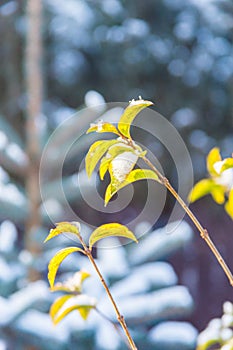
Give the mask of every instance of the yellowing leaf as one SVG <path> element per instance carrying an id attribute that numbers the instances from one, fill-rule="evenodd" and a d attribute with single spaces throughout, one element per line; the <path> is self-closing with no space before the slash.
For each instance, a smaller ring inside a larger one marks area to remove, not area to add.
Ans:
<path id="1" fill-rule="evenodd" d="M 233 158 L 227 158 L 223 160 L 215 163 L 214 166 L 214 168 L 218 174 L 220 174 L 224 172 L 224 171 L 229 169 L 232 168 L 233 168 Z"/>
<path id="2" fill-rule="evenodd" d="M 70 254 L 78 251 L 83 253 L 84 255 L 85 253 L 81 248 L 75 247 L 69 247 L 61 250 L 52 258 L 48 266 L 48 278 L 50 285 L 51 288 L 53 288 L 55 279 L 57 272 L 58 269 L 63 260 Z"/>
<path id="3" fill-rule="evenodd" d="M 114 145 L 109 148 L 108 152 L 105 157 L 102 158 L 99 169 L 100 177 L 100 178 L 102 181 L 107 171 L 112 160 L 119 155 L 125 152 L 129 152 L 135 153 L 135 151 L 132 147 L 125 144 L 121 142 L 118 142 L 120 143 Z"/>
<path id="4" fill-rule="evenodd" d="M 123 237 L 128 238 L 137 242 L 137 239 L 133 233 L 125 226 L 118 223 L 111 223 L 109 224 L 105 224 L 99 227 L 95 230 L 93 232 L 90 237 L 89 242 L 89 248 L 91 249 L 94 244 L 101 239 L 108 237 L 115 236 L 119 236 Z"/>
<path id="5" fill-rule="evenodd" d="M 56 325 L 66 316 L 70 313 L 75 310 L 78 310 L 82 318 L 85 320 L 87 319 L 90 312 L 94 307 L 93 306 L 85 305 L 74 305 L 64 310 L 58 317 L 54 318 L 53 323 Z"/>
<path id="6" fill-rule="evenodd" d="M 52 305 L 50 312 L 51 317 L 54 324 L 58 324 L 62 319 L 70 313 L 75 310 L 78 310 L 81 316 L 84 320 L 86 320 L 88 316 L 91 309 L 95 308 L 96 304 L 96 300 L 85 295 L 78 295 L 80 296 L 72 295 L 67 296 L 69 297 L 65 296 L 60 298 Z"/>
<path id="7" fill-rule="evenodd" d="M 229 194 L 229 196 L 228 200 L 225 205 L 225 209 L 228 214 L 231 218 L 233 221 L 233 188 L 232 188 Z"/>
<path id="8" fill-rule="evenodd" d="M 112 160 L 112 157 L 111 157 L 107 155 L 108 156 L 103 157 L 100 164 L 99 171 L 100 179 L 103 180 L 105 175 L 109 168 L 109 166 Z"/>
<path id="9" fill-rule="evenodd" d="M 128 151 L 120 154 L 114 158 L 111 162 L 109 167 L 109 171 L 111 178 L 111 182 L 114 183 L 121 183 L 123 182 L 134 167 L 138 159 L 138 155 L 130 151 Z"/>
<path id="10" fill-rule="evenodd" d="M 75 274 L 64 282 L 63 283 L 59 282 L 57 284 L 56 283 L 52 289 L 53 293 L 55 291 L 57 291 L 73 292 L 80 293 L 82 290 L 82 285 L 83 281 L 89 277 L 90 277 L 90 274 L 87 272 L 82 270 L 75 273 Z"/>
<path id="11" fill-rule="evenodd" d="M 131 183 L 141 180 L 150 179 L 157 181 L 158 181 L 158 177 L 154 171 L 147 169 L 136 169 L 131 171 L 123 182 L 111 182 L 107 188 L 105 194 L 105 207 L 109 201 L 113 196 L 116 193 L 122 188 L 126 186 Z"/>
<path id="12" fill-rule="evenodd" d="M 193 188 L 189 194 L 188 198 L 190 202 L 194 202 L 200 198 L 208 194 L 210 194 L 212 189 L 215 184 L 213 180 L 211 179 L 204 179 L 200 181 L 193 187 Z"/>
<path id="13" fill-rule="evenodd" d="M 123 135 L 128 138 L 130 138 L 130 127 L 133 121 L 139 112 L 145 108 L 154 104 L 150 101 L 140 99 L 135 101 L 134 100 L 130 102 L 129 106 L 126 108 L 123 114 L 120 119 L 118 124 L 118 128 L 122 135 Z"/>
<path id="14" fill-rule="evenodd" d="M 50 316 L 52 319 L 52 321 L 59 310 L 64 304 L 67 300 L 75 296 L 73 295 L 64 295 L 56 299 L 52 305 L 51 304 L 50 311 Z"/>
<path id="15" fill-rule="evenodd" d="M 104 140 L 100 141 L 97 141 L 93 144 L 91 146 L 86 156 L 85 162 L 86 164 L 86 171 L 89 178 L 92 174 L 97 164 L 102 157 L 112 145 L 119 142 L 118 140 Z"/>
<path id="16" fill-rule="evenodd" d="M 225 190 L 224 186 L 222 186 L 217 184 L 211 189 L 211 193 L 212 197 L 216 203 L 221 204 L 223 204 L 225 201 Z"/>
<path id="17" fill-rule="evenodd" d="M 120 134 L 116 127 L 110 123 L 105 122 L 101 121 L 99 121 L 99 122 L 95 124 L 91 124 L 90 128 L 88 129 L 86 133 L 95 132 L 101 133 L 108 132 L 114 133 L 120 136 Z"/>
<path id="18" fill-rule="evenodd" d="M 68 222 L 61 222 L 56 224 L 56 228 L 52 229 L 51 229 L 49 234 L 45 240 L 44 242 L 46 242 L 52 238 L 53 238 L 58 235 L 64 233 L 71 233 L 75 234 L 79 236 L 80 231 L 80 227 L 79 223 L 76 224 Z"/>
<path id="19" fill-rule="evenodd" d="M 206 163 L 207 161 L 207 167 L 208 171 L 211 176 L 217 176 L 218 174 L 215 169 L 214 164 L 219 161 L 221 161 L 221 157 L 220 153 L 219 148 L 215 147 L 209 153 L 207 157 Z"/>

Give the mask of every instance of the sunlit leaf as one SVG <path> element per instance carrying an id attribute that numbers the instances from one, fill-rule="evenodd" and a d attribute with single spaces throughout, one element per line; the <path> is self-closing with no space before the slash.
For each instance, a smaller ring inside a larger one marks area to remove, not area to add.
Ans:
<path id="1" fill-rule="evenodd" d="M 216 184 L 211 190 L 211 193 L 212 197 L 216 203 L 221 204 L 223 204 L 225 201 L 225 190 L 224 186 Z"/>
<path id="2" fill-rule="evenodd" d="M 59 310 L 64 304 L 67 300 L 73 297 L 74 297 L 74 295 L 70 295 L 71 294 L 67 295 L 64 295 L 56 299 L 52 305 L 51 305 L 49 314 L 52 319 L 52 321 Z"/>
<path id="3" fill-rule="evenodd" d="M 229 216 L 233 219 L 233 189 L 230 190 L 232 191 L 230 191 L 228 200 L 225 205 L 225 209 Z"/>
<path id="4" fill-rule="evenodd" d="M 107 154 L 106 156 L 102 158 L 99 168 L 99 171 L 100 179 L 103 180 L 105 175 L 109 168 L 109 166 L 113 158 L 109 155 Z"/>
<path id="5" fill-rule="evenodd" d="M 69 247 L 61 250 L 52 258 L 48 266 L 48 278 L 50 285 L 51 288 L 53 288 L 55 279 L 56 277 L 57 271 L 60 265 L 65 258 L 70 254 L 74 252 L 82 252 L 84 255 L 85 253 L 81 248 L 75 247 Z"/>
<path id="6" fill-rule="evenodd" d="M 91 124 L 90 128 L 88 129 L 86 133 L 95 132 L 102 133 L 106 132 L 110 132 L 115 134 L 119 136 L 120 136 L 120 134 L 116 127 L 110 123 L 101 121 L 100 121 L 95 124 Z"/>
<path id="7" fill-rule="evenodd" d="M 233 168 L 233 158 L 227 158 L 223 160 L 215 163 L 214 166 L 215 171 L 219 174 L 220 174 L 226 170 L 229 170 L 227 169 Z"/>
<path id="8" fill-rule="evenodd" d="M 82 270 L 77 272 L 74 275 L 62 283 L 60 282 L 56 283 L 52 289 L 52 291 L 56 291 L 73 292 L 80 293 L 82 290 L 82 284 L 84 280 L 90 277 L 90 274 L 87 272 Z"/>
<path id="9" fill-rule="evenodd" d="M 206 160 L 207 166 L 208 171 L 211 176 L 217 176 L 218 174 L 215 169 L 214 164 L 217 162 L 221 161 L 221 157 L 220 153 L 219 148 L 215 147 L 209 153 Z"/>
<path id="10" fill-rule="evenodd" d="M 146 169 L 136 169 L 131 171 L 123 182 L 111 182 L 107 188 L 105 194 L 105 206 L 117 191 L 131 183 L 141 180 L 145 180 L 151 179 L 157 181 L 158 181 L 158 176 L 152 170 Z"/>
<path id="11" fill-rule="evenodd" d="M 90 237 L 89 242 L 89 244 L 90 250 L 94 244 L 98 241 L 104 238 L 114 236 L 119 236 L 127 238 L 133 240 L 137 243 L 137 239 L 133 233 L 125 226 L 118 223 L 108 223 L 110 224 L 106 224 L 102 225 L 95 230 L 93 232 Z"/>
<path id="12" fill-rule="evenodd" d="M 123 143 L 119 143 L 110 147 L 105 157 L 102 158 L 99 169 L 100 177 L 102 181 L 106 173 L 109 168 L 110 164 L 114 158 L 115 158 L 121 154 L 127 152 L 131 152 L 135 154 L 136 151 L 130 146 L 127 145 Z"/>
<path id="13" fill-rule="evenodd" d="M 60 300 L 57 305 L 51 307 L 54 308 L 50 312 L 51 317 L 54 324 L 58 324 L 62 319 L 70 313 L 75 310 L 79 311 L 80 314 L 83 319 L 86 320 L 91 310 L 91 309 L 95 308 L 96 304 L 96 300 L 85 295 L 81 295 L 77 296 L 73 295 L 69 295 L 69 298 L 65 299 L 66 298 L 62 299 L 64 297 L 59 298 Z M 54 305 L 57 302 L 55 301 Z"/>
<path id="14" fill-rule="evenodd" d="M 97 141 L 93 144 L 91 146 L 86 156 L 85 162 L 86 166 L 86 170 L 88 177 L 90 177 L 94 170 L 97 164 L 102 157 L 106 153 L 110 146 L 111 146 L 114 144 L 120 142 L 117 140 L 103 140 L 101 141 Z"/>
<path id="15" fill-rule="evenodd" d="M 214 335 L 213 334 L 211 339 L 207 339 L 204 343 L 198 345 L 196 349 L 197 350 L 207 350 L 211 349 L 212 345 L 217 345 L 219 349 L 219 344 L 221 344 L 221 338 L 219 337 L 217 337 Z"/>
<path id="16" fill-rule="evenodd" d="M 123 182 L 134 167 L 138 159 L 138 155 L 130 151 L 127 151 L 120 154 L 114 158 L 111 162 L 109 167 L 109 171 L 112 183 L 121 183 Z"/>
<path id="17" fill-rule="evenodd" d="M 188 198 L 190 202 L 194 202 L 204 196 L 211 193 L 211 191 L 215 185 L 214 181 L 211 179 L 204 179 L 200 181 L 194 186 L 189 195 Z"/>
<path id="18" fill-rule="evenodd" d="M 52 238 L 53 238 L 58 235 L 64 233 L 72 233 L 78 236 L 79 236 L 80 230 L 80 224 L 77 222 L 76 224 L 68 222 L 61 222 L 56 224 L 56 228 L 52 229 L 51 229 L 49 234 L 45 240 L 44 242 L 46 242 Z"/>
<path id="19" fill-rule="evenodd" d="M 128 138 L 130 138 L 130 127 L 133 121 L 139 112 L 145 108 L 154 104 L 150 101 L 140 99 L 135 101 L 134 100 L 130 102 L 129 106 L 126 108 L 123 114 L 120 119 L 118 124 L 118 128 L 122 135 L 123 135 Z"/>

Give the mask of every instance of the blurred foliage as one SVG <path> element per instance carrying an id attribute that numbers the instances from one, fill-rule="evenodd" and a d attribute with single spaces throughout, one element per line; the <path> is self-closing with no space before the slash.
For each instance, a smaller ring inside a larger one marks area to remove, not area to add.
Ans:
<path id="1" fill-rule="evenodd" d="M 39 124 L 42 148 L 56 125 L 65 120 L 85 102 L 87 106 L 105 101 L 102 96 L 89 90 L 96 90 L 108 101 L 130 100 L 134 97 L 141 95 L 156 102 L 156 109 L 165 114 L 179 130 L 191 152 L 197 178 L 203 176 L 205 171 L 203 156 L 217 143 L 220 147 L 224 157 L 233 151 L 232 125 L 233 29 L 233 8 L 231 0 L 201 2 L 190 0 L 184 3 L 180 0 L 139 1 L 113 0 L 94 1 L 72 0 L 45 0 L 44 5 L 44 24 L 43 28 L 44 54 L 42 62 L 44 74 L 44 114 L 39 117 Z M 25 198 L 24 184 L 27 162 L 24 143 L 25 133 L 24 126 L 26 101 L 23 74 L 26 25 L 24 1 L 3 0 L 0 6 L 0 33 L 2 40 L 0 56 L 1 61 L 0 76 L 0 123 L 1 127 L 0 140 L 0 161 L 2 218 L 8 217 L 21 222 L 27 213 L 27 202 Z M 158 157 L 163 157 L 163 165 L 168 177 L 177 177 L 165 150 L 150 135 L 146 135 L 145 140 Z M 64 175 L 73 175 L 76 169 L 71 158 L 66 165 Z M 56 192 L 56 176 L 50 173 L 50 179 L 55 181 L 48 186 L 48 191 Z M 74 193 L 70 187 L 70 176 L 64 178 L 64 185 L 72 197 Z M 70 131 L 85 129 L 80 119 L 79 127 L 72 125 Z M 59 146 L 60 152 L 69 138 L 70 133 L 65 140 L 60 140 Z M 84 145 L 79 153 L 81 159 L 85 151 Z M 54 149 L 53 159 L 55 167 L 56 159 Z M 21 208 L 19 212 L 17 202 Z"/>
<path id="2" fill-rule="evenodd" d="M 223 304 L 223 314 L 221 318 L 216 318 L 211 320 L 205 330 L 201 332 L 198 338 L 198 343 L 197 350 L 219 349 L 220 350 L 233 350 L 233 304 L 228 301 Z"/>
<path id="3" fill-rule="evenodd" d="M 225 209 L 229 216 L 233 219 L 233 158 L 226 158 L 222 160 L 219 149 L 215 147 L 209 153 L 207 157 L 207 168 L 210 176 L 208 179 L 204 179 L 198 182 L 194 187 L 190 193 L 189 198 L 190 201 L 193 202 L 206 195 L 210 193 L 216 203 L 221 204 L 225 204 Z M 225 203 L 225 197 L 227 198 Z"/>

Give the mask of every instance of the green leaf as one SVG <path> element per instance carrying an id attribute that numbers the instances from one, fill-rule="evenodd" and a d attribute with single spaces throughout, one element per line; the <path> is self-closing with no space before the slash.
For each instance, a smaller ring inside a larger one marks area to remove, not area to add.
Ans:
<path id="1" fill-rule="evenodd" d="M 113 133 L 119 136 L 121 136 L 119 132 L 115 126 L 110 123 L 105 122 L 101 121 L 99 121 L 99 122 L 95 124 L 91 124 L 90 128 L 88 129 L 86 133 L 96 132 L 100 133 L 109 132 Z"/>
<path id="2" fill-rule="evenodd" d="M 110 164 L 114 158 L 115 158 L 119 155 L 125 152 L 131 152 L 135 154 L 135 150 L 132 147 L 121 142 L 110 147 L 106 156 L 102 158 L 99 169 L 100 177 L 100 178 L 102 181 L 106 173 L 109 168 Z"/>
<path id="3" fill-rule="evenodd" d="M 128 138 L 130 138 L 130 127 L 133 121 L 139 112 L 145 108 L 154 104 L 150 101 L 140 99 L 135 101 L 134 100 L 130 102 L 129 106 L 126 108 L 123 114 L 120 119 L 118 124 L 118 128 L 122 135 Z"/>
<path id="4" fill-rule="evenodd" d="M 137 239 L 133 233 L 125 226 L 118 223 L 108 223 L 110 224 L 105 224 L 99 227 L 95 230 L 93 232 L 90 237 L 89 242 L 89 248 L 92 249 L 92 246 L 98 241 L 104 238 L 114 236 L 119 236 L 128 238 L 135 241 L 136 242 L 138 242 Z"/>
<path id="5" fill-rule="evenodd" d="M 88 272 L 84 271 L 81 270 L 81 271 L 76 272 L 73 276 L 64 282 L 63 283 L 59 282 L 57 284 L 56 283 L 52 289 L 53 292 L 57 291 L 72 292 L 81 293 L 82 289 L 82 284 L 84 280 L 90 277 L 90 275 Z"/>
<path id="6" fill-rule="evenodd" d="M 233 188 L 232 188 L 229 193 L 229 197 L 228 200 L 225 205 L 225 209 L 228 214 L 231 218 L 233 221 Z"/>
<path id="7" fill-rule="evenodd" d="M 224 171 L 229 169 L 232 168 L 233 168 L 233 158 L 227 158 L 223 160 L 215 163 L 214 166 L 215 171 L 219 174 L 223 173 Z"/>
<path id="8" fill-rule="evenodd" d="M 85 162 L 86 164 L 86 170 L 88 177 L 92 177 L 91 176 L 98 162 L 105 153 L 106 153 L 110 146 L 111 146 L 114 144 L 120 142 L 117 140 L 100 140 L 102 141 L 97 141 L 93 144 L 91 146 L 86 156 Z"/>
<path id="9" fill-rule="evenodd" d="M 69 295 L 69 298 L 65 299 L 60 299 L 64 297 L 58 298 L 58 302 L 56 300 L 55 302 L 52 306 L 52 311 L 50 311 L 50 313 L 52 320 L 55 325 L 59 323 L 66 316 L 70 313 L 75 310 L 78 310 L 81 316 L 84 320 L 86 320 L 91 310 L 91 309 L 95 308 L 96 304 L 96 300 L 94 302 L 92 298 L 89 298 L 85 295 L 78 295 L 80 296 L 73 295 Z"/>
<path id="10" fill-rule="evenodd" d="M 48 267 L 48 278 L 50 285 L 51 288 L 53 288 L 55 279 L 56 277 L 57 271 L 60 265 L 65 258 L 70 254 L 74 252 L 82 252 L 84 255 L 85 253 L 81 248 L 75 247 L 69 247 L 61 250 L 51 259 L 49 264 Z"/>
<path id="11" fill-rule="evenodd" d="M 157 181 L 158 181 L 158 177 L 154 171 L 147 169 L 136 169 L 131 171 L 123 182 L 111 182 L 107 188 L 105 194 L 105 207 L 109 201 L 117 191 L 131 183 L 141 180 L 150 179 Z"/>
<path id="12" fill-rule="evenodd" d="M 56 228 L 52 229 L 51 229 L 49 234 L 45 240 L 44 242 L 46 242 L 51 239 L 60 234 L 65 233 L 71 233 L 76 234 L 79 238 L 80 228 L 80 224 L 77 222 L 76 224 L 68 222 L 61 222 L 56 224 Z"/>
<path id="13" fill-rule="evenodd" d="M 215 169 L 214 164 L 219 161 L 221 161 L 221 157 L 220 153 L 219 148 L 215 147 L 209 153 L 206 160 L 207 164 L 207 168 L 210 175 L 213 176 L 218 176 L 218 174 L 216 170 Z"/>
<path id="14" fill-rule="evenodd" d="M 203 179 L 196 184 L 190 192 L 188 198 L 191 203 L 194 202 L 204 196 L 211 193 L 211 189 L 212 190 L 214 185 L 215 185 L 214 181 L 211 179 Z"/>

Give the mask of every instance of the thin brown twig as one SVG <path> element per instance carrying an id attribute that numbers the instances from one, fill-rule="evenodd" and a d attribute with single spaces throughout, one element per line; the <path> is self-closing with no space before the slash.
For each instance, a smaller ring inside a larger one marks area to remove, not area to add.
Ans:
<path id="1" fill-rule="evenodd" d="M 200 235 L 205 241 L 215 256 L 220 265 L 228 278 L 231 285 L 232 287 L 233 285 L 233 276 L 229 268 L 215 245 L 211 239 L 207 230 L 207 229 L 203 228 L 199 221 L 196 217 L 183 200 L 172 186 L 167 178 L 161 174 L 157 168 L 150 162 L 151 161 L 144 156 L 142 158 L 144 161 L 157 175 L 160 183 L 163 184 L 179 203 L 186 213 L 190 218 L 200 233 Z"/>
<path id="2" fill-rule="evenodd" d="M 96 307 L 95 306 L 95 311 L 102 317 L 110 323 L 115 329 L 119 335 L 120 337 L 126 345 L 129 348 L 127 349 L 131 349 L 131 347 L 126 339 L 119 328 L 119 325 L 117 324 L 113 321 L 99 309 Z"/>
<path id="3" fill-rule="evenodd" d="M 84 249 L 86 255 L 89 259 L 98 275 L 100 279 L 100 280 L 103 285 L 108 296 L 114 308 L 115 312 L 117 316 L 117 320 L 118 320 L 121 326 L 124 331 L 131 349 L 133 350 L 137 350 L 137 348 L 132 338 L 125 321 L 123 316 L 120 312 L 118 307 L 110 291 L 105 280 L 100 271 L 93 257 L 90 249 L 88 248 L 81 235 L 79 233 L 79 238 L 82 245 Z"/>

